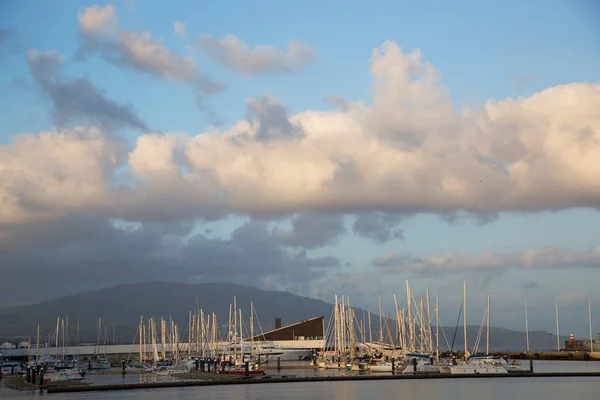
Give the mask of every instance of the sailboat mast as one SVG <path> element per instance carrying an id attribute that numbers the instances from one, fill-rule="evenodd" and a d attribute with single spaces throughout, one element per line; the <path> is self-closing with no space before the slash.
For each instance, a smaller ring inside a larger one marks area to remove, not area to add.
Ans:
<path id="1" fill-rule="evenodd" d="M 431 318 L 430 299 L 428 287 L 426 287 L 426 293 L 427 315 L 427 331 L 429 342 L 429 347 L 428 351 L 429 353 L 433 352 L 433 337 L 431 333 Z"/>
<path id="2" fill-rule="evenodd" d="M 37 327 L 37 331 L 36 348 L 36 366 L 38 365 L 39 357 L 40 335 L 39 337 L 40 331 L 40 326 L 38 323 Z"/>
<path id="3" fill-rule="evenodd" d="M 424 312 L 423 297 L 424 296 L 420 295 L 420 311 L 419 322 L 420 326 L 419 333 L 419 342 L 420 353 L 422 354 L 424 350 L 425 335 L 424 328 Z"/>
<path id="4" fill-rule="evenodd" d="M 414 336 L 412 316 L 412 301 L 411 303 L 412 297 L 411 292 L 408 280 L 407 279 L 406 284 L 407 301 L 408 321 L 408 327 L 409 339 L 408 348 L 410 352 L 414 352 Z"/>
<path id="5" fill-rule="evenodd" d="M 243 337 L 242 318 L 242 311 L 240 307 L 239 312 L 239 326 L 240 346 L 240 358 L 243 362 L 244 357 L 243 356 Z"/>
<path id="6" fill-rule="evenodd" d="M 369 311 L 368 314 L 368 318 L 369 336 L 369 343 L 372 343 L 372 336 L 371 319 L 371 315 Z"/>
<path id="7" fill-rule="evenodd" d="M 439 296 L 436 296 L 436 304 L 435 308 L 436 312 L 436 359 L 439 360 Z"/>
<path id="8" fill-rule="evenodd" d="M 229 341 L 231 341 L 233 333 L 232 328 L 232 306 L 230 303 L 229 308 L 228 326 L 227 339 Z M 231 345 L 227 346 L 227 354 L 229 358 L 230 354 Z M 235 341 L 234 343 L 234 351 L 235 349 Z"/>
<path id="9" fill-rule="evenodd" d="M 557 298 L 555 303 L 556 313 L 556 323 L 557 341 L 557 351 L 560 351 L 560 343 L 559 326 L 559 322 L 558 303 L 558 298 Z"/>
<path id="10" fill-rule="evenodd" d="M 251 346 L 250 350 L 251 356 L 252 358 L 254 354 L 254 311 L 253 302 L 250 302 L 250 338 Z"/>
<path id="11" fill-rule="evenodd" d="M 593 341 L 592 324 L 591 305 L 591 297 L 588 297 L 588 312 L 589 324 L 590 344 L 590 352 L 593 352 Z"/>
<path id="12" fill-rule="evenodd" d="M 337 295 L 335 295 L 334 312 L 334 333 L 335 341 L 334 348 L 334 352 L 339 358 L 339 326 L 338 328 L 339 320 L 339 313 L 338 300 Z"/>
<path id="13" fill-rule="evenodd" d="M 381 302 L 381 297 L 379 293 L 378 295 L 379 315 L 379 323 L 380 343 L 382 347 L 383 345 L 383 331 L 382 316 L 383 312 Z"/>
<path id="14" fill-rule="evenodd" d="M 203 309 L 200 309 L 201 328 L 200 331 L 200 340 L 202 352 L 202 356 L 204 357 L 206 356 L 205 351 L 206 353 L 206 333 L 205 318 L 204 314 Z"/>
<path id="15" fill-rule="evenodd" d="M 347 308 L 345 312 L 347 328 L 347 349 L 350 353 L 351 357 L 353 356 L 353 352 L 352 348 L 353 344 L 354 328 L 353 330 L 354 323 L 353 310 L 352 310 L 349 296 L 346 297 Z"/>
<path id="16" fill-rule="evenodd" d="M 60 317 L 57 317 L 56 331 L 55 344 L 58 352 L 59 342 L 59 333 L 60 321 Z"/>
<path id="17" fill-rule="evenodd" d="M 64 361 L 65 357 L 65 320 L 63 319 L 61 320 L 62 336 L 62 358 Z"/>
<path id="18" fill-rule="evenodd" d="M 525 298 L 525 319 L 526 337 L 526 341 L 527 353 L 529 353 L 530 349 L 529 342 L 529 338 L 528 321 L 528 317 L 527 302 Z"/>
<path id="19" fill-rule="evenodd" d="M 144 361 L 142 361 L 143 359 L 143 314 L 140 318 L 139 329 L 139 357 L 140 363 Z"/>
<path id="20" fill-rule="evenodd" d="M 464 348 L 465 362 L 468 358 L 467 335 L 467 324 L 466 303 L 466 281 L 463 281 L 463 321 L 464 329 L 463 333 L 464 339 Z"/>
<path id="21" fill-rule="evenodd" d="M 487 297 L 487 331 L 486 336 L 487 334 L 486 343 L 486 355 L 490 354 L 489 353 L 489 349 L 490 331 L 490 295 L 488 292 Z"/>
<path id="22" fill-rule="evenodd" d="M 399 345 L 400 345 L 402 349 L 404 349 L 404 345 L 402 335 L 400 329 L 400 321 L 401 321 L 398 307 L 396 295 L 394 293 L 393 297 L 394 301 L 395 316 L 395 320 L 398 322 L 396 324 L 397 328 L 397 332 L 394 333 L 396 334 L 399 339 Z"/>
<path id="23" fill-rule="evenodd" d="M 236 296 L 234 296 L 233 301 L 233 315 L 234 335 L 234 357 L 236 356 L 237 348 L 237 337 L 238 333 L 237 324 L 237 309 Z"/>

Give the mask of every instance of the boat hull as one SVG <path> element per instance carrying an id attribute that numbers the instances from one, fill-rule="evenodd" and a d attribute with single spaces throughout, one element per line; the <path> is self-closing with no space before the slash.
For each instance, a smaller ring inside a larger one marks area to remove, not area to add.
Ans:
<path id="1" fill-rule="evenodd" d="M 231 371 L 225 371 L 224 374 L 235 375 L 246 375 L 246 371 L 244 370 L 233 370 Z M 253 371 L 249 370 L 248 373 L 249 376 L 256 376 L 265 375 L 265 373 L 263 370 Z"/>
<path id="2" fill-rule="evenodd" d="M 388 365 L 371 365 L 370 370 L 372 372 L 379 373 L 392 372 L 392 365 L 390 364 Z"/>

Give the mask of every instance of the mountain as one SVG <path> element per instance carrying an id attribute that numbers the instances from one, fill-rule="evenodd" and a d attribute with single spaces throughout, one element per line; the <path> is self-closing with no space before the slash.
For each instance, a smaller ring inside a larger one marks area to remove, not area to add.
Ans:
<path id="1" fill-rule="evenodd" d="M 255 332 L 273 330 L 275 318 L 281 318 L 284 325 L 314 317 L 323 316 L 328 320 L 332 313 L 333 305 L 325 302 L 278 291 L 266 291 L 229 283 L 188 284 L 164 282 L 148 282 L 136 284 L 120 285 L 109 288 L 68 296 L 30 305 L 0 308 L 0 338 L 21 339 L 36 336 L 36 325 L 40 323 L 41 343 L 45 342 L 55 332 L 57 317 L 69 317 L 68 335 L 71 343 L 76 343 L 78 323 L 80 342 L 96 342 L 98 335 L 98 318 L 102 317 L 101 341 L 124 343 L 136 342 L 139 317 L 171 318 L 179 323 L 181 335 L 186 336 L 188 313 L 197 306 L 209 313 L 215 312 L 220 323 L 227 321 L 230 305 L 236 295 L 238 308 L 242 308 L 243 317 L 247 321 L 250 302 L 253 302 L 258 318 L 255 322 Z M 524 350 L 526 342 L 525 333 L 494 327 L 491 332 L 490 347 L 495 350 Z M 556 336 L 543 331 L 529 332 L 529 338 L 532 350 L 546 350 L 556 347 Z M 455 334 L 455 327 L 440 327 L 440 347 L 445 347 L 444 333 L 451 348 L 454 337 L 454 349 L 463 350 L 462 326 Z M 476 326 L 468 326 L 469 347 L 473 346 L 480 328 Z M 378 339 L 379 317 L 372 314 L 373 327 L 372 332 L 373 341 Z M 485 349 L 485 335 L 484 331 L 479 349 Z M 362 309 L 356 309 L 355 315 L 359 317 L 363 315 Z M 567 339 L 561 337 L 561 344 Z"/>
<path id="2" fill-rule="evenodd" d="M 274 328 L 275 317 L 281 318 L 284 325 L 317 316 L 330 317 L 333 306 L 322 301 L 294 295 L 286 292 L 266 291 L 229 283 L 186 284 L 165 282 L 148 282 L 136 284 L 120 285 L 109 288 L 59 298 L 31 305 L 25 305 L 0 309 L 0 337 L 31 336 L 35 335 L 37 323 L 41 325 L 41 336 L 46 337 L 50 333 L 55 331 L 57 317 L 69 316 L 69 335 L 73 343 L 78 323 L 80 327 L 80 340 L 85 341 L 96 341 L 98 334 L 98 318 L 102 317 L 102 326 L 106 328 L 107 342 L 113 342 L 113 327 L 119 342 L 132 342 L 135 336 L 140 316 L 149 317 L 172 319 L 187 329 L 188 312 L 198 306 L 208 313 L 215 312 L 220 322 L 227 321 L 230 305 L 236 295 L 238 308 L 242 308 L 243 317 L 247 319 L 251 301 L 253 302 L 258 318 L 255 322 L 257 328 L 259 323 L 264 331 Z M 104 328 L 100 335 L 104 337 Z"/>

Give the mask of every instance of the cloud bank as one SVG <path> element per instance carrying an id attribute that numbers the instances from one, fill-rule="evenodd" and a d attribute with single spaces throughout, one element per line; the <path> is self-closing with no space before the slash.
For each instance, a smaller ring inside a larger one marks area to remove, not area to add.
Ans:
<path id="1" fill-rule="evenodd" d="M 189 217 L 216 218 L 229 214 L 283 216 L 302 211 L 350 214 L 376 211 L 403 216 L 422 212 L 446 215 L 461 211 L 478 214 L 512 211 L 531 211 L 600 206 L 600 113 L 600 85 L 579 83 L 550 88 L 529 97 L 487 103 L 479 111 L 455 111 L 434 67 L 422 61 L 418 51 L 405 55 L 394 42 L 385 42 L 371 57 L 373 105 L 355 104 L 346 111 L 306 111 L 290 116 L 276 100 L 261 98 L 248 100 L 248 118 L 225 130 L 192 136 L 177 134 L 144 134 L 124 158 L 106 160 L 107 155 L 88 136 L 60 130 L 15 139 L 15 143 L 1 147 L 3 156 L 0 172 L 13 178 L 0 180 L 0 223 L 19 223 L 35 218 L 51 218 L 71 212 L 73 202 L 81 204 L 84 212 L 86 194 L 77 189 L 69 193 L 70 202 L 64 202 L 65 194 L 50 190 L 33 194 L 22 186 L 45 187 L 50 180 L 64 182 L 103 175 L 110 178 L 95 181 L 90 189 L 98 195 L 91 204 L 104 203 L 106 215 L 132 221 L 181 219 Z M 59 178 L 48 173 L 63 162 L 44 152 L 32 160 L 38 146 L 72 145 L 89 168 L 76 167 L 64 171 Z M 400 235 L 396 231 L 379 236 L 372 228 L 385 222 L 386 216 L 362 220 L 353 229 L 375 239 Z M 119 185 L 115 170 L 126 166 L 128 185 Z M 101 148 L 115 148 L 112 138 L 102 138 Z M 48 165 L 33 174 L 24 167 L 38 164 Z M 77 131 L 95 131 L 99 128 L 82 128 Z"/>
<path id="2" fill-rule="evenodd" d="M 401 219 L 419 213 L 436 213 L 451 222 L 466 212 L 483 223 L 503 212 L 530 212 L 585 207 L 600 208 L 600 84 L 576 83 L 549 88 L 529 97 L 487 102 L 477 109 L 456 110 L 436 68 L 424 61 L 420 52 L 404 53 L 396 43 L 387 41 L 373 51 L 370 59 L 371 97 L 366 103 L 336 98 L 337 111 L 304 110 L 293 115 L 279 100 L 265 96 L 246 100 L 246 118 L 223 129 L 206 132 L 143 133 L 133 145 L 110 133 L 118 126 L 147 128 L 130 106 L 115 103 L 88 80 L 63 77 L 61 56 L 55 52 L 27 54 L 31 76 L 52 102 L 56 127 L 46 132 L 16 135 L 10 144 L 0 145 L 0 266 L 12 276 L 63 272 L 64 282 L 83 282 L 92 270 L 106 278 L 112 269 L 131 271 L 130 279 L 173 276 L 174 270 L 185 280 L 234 277 L 263 285 L 303 284 L 323 276 L 325 269 L 342 265 L 334 257 L 311 257 L 305 251 L 333 244 L 346 231 L 343 216 L 354 215 L 351 231 L 376 243 L 402 238 Z M 80 12 L 81 57 L 96 54 L 118 67 L 136 70 L 162 79 L 189 84 L 208 94 L 221 88 L 199 71 L 193 59 L 178 56 L 147 32 L 121 31 L 113 7 L 92 7 Z M 460 253 L 418 258 L 393 253 L 374 261 L 376 271 L 448 272 L 475 269 L 596 267 L 599 249 L 583 252 L 542 249 L 515 254 L 486 254 L 476 257 Z M 272 48 L 250 49 L 233 36 L 226 41 L 203 39 L 216 61 L 247 75 L 295 70 L 307 65 L 309 51 L 291 47 L 286 53 Z M 191 231 L 196 221 L 217 220 L 230 215 L 251 217 L 252 221 L 236 229 L 230 238 L 212 238 Z M 263 221 L 290 217 L 290 227 L 268 228 Z M 366 282 L 361 276 L 349 274 L 348 281 Z M 134 228 L 116 228 L 133 222 Z"/>

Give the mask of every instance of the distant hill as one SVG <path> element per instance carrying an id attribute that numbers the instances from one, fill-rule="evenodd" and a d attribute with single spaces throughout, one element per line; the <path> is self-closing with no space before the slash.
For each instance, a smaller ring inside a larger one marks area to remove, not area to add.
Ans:
<path id="1" fill-rule="evenodd" d="M 0 337 L 7 337 L 35 335 L 37 323 L 40 323 L 43 337 L 55 330 L 57 317 L 69 316 L 69 335 L 74 341 L 78 321 L 80 328 L 80 340 L 95 341 L 98 335 L 98 318 L 102 317 L 108 342 L 112 342 L 114 326 L 119 342 L 131 342 L 135 335 L 140 317 L 161 317 L 179 322 L 181 328 L 187 328 L 188 312 L 198 306 L 206 312 L 215 312 L 221 322 L 227 321 L 230 306 L 235 295 L 238 307 L 247 318 L 252 300 L 263 330 L 273 329 L 275 317 L 281 318 L 284 325 L 317 316 L 330 317 L 332 310 L 332 305 L 322 301 L 294 295 L 286 292 L 266 291 L 244 286 L 228 283 L 187 284 L 164 282 L 148 282 L 137 284 L 120 285 L 109 288 L 59 298 L 31 305 L 26 305 L 0 309 Z"/>
<path id="2" fill-rule="evenodd" d="M 234 295 L 247 320 L 251 300 L 254 304 L 259 320 L 255 321 L 257 333 L 259 321 L 263 331 L 274 329 L 274 319 L 280 317 L 284 325 L 313 317 L 324 316 L 328 320 L 332 313 L 333 305 L 325 302 L 278 291 L 269 291 L 228 283 L 187 284 L 164 282 L 148 282 L 136 284 L 121 285 L 55 299 L 31 305 L 0 308 L 0 341 L 35 336 L 37 323 L 41 326 L 41 342 L 46 342 L 55 330 L 57 317 L 69 316 L 69 331 L 70 342 L 75 344 L 78 323 L 80 342 L 96 342 L 98 335 L 98 318 L 102 317 L 101 341 L 124 343 L 132 343 L 136 340 L 137 325 L 141 315 L 146 322 L 148 317 L 171 319 L 178 322 L 181 330 L 187 330 L 188 312 L 198 306 L 208 313 L 215 312 L 221 324 L 226 321 Z M 490 347 L 495 350 L 525 350 L 525 333 L 499 328 L 492 328 Z M 545 332 L 538 331 L 528 333 L 532 350 L 546 350 L 556 347 L 556 336 Z M 480 327 L 468 326 L 469 347 L 473 346 Z M 454 349 L 463 350 L 462 328 L 456 334 Z M 455 328 L 443 327 L 444 332 L 451 346 Z M 373 338 L 378 337 L 377 323 L 373 323 Z M 485 334 L 478 348 L 485 349 Z M 441 347 L 445 347 L 445 339 L 440 331 Z M 360 317 L 364 312 L 357 308 L 355 316 Z M 378 316 L 372 315 L 373 320 L 378 320 Z"/>

